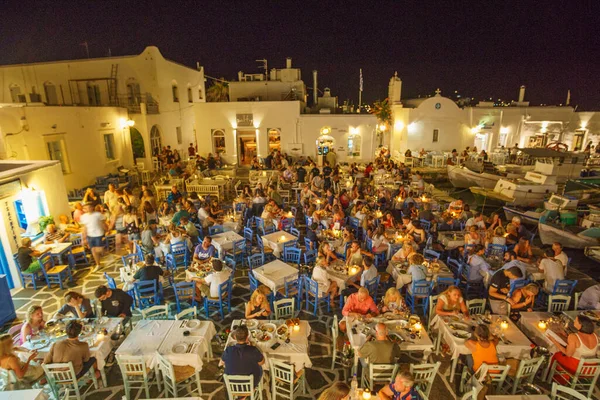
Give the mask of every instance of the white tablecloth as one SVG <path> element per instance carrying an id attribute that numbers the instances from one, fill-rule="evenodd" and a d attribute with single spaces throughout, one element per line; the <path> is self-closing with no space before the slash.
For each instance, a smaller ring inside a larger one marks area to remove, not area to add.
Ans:
<path id="1" fill-rule="evenodd" d="M 235 232 L 231 231 L 221 233 L 217 234 L 211 236 L 212 240 L 212 244 L 219 253 L 219 259 L 223 260 L 226 252 L 232 250 L 234 242 L 245 239 Z"/>
<path id="2" fill-rule="evenodd" d="M 116 355 L 128 355 L 143 356 L 146 360 L 148 367 L 153 368 L 156 364 L 156 351 L 168 359 L 175 365 L 189 365 L 199 370 L 203 367 L 202 356 L 207 350 L 211 340 L 216 333 L 214 325 L 211 321 L 201 323 L 197 328 L 191 329 L 181 326 L 187 321 L 159 320 L 141 320 L 117 350 Z M 171 351 L 176 343 L 198 344 L 191 353 L 176 354 Z M 184 330 L 189 330 L 191 334 L 187 337 L 182 336 Z"/>
<path id="3" fill-rule="evenodd" d="M 333 265 L 344 265 L 344 260 L 337 260 L 330 264 L 327 268 L 327 273 L 328 277 L 331 281 L 335 281 L 337 284 L 339 289 L 342 290 L 346 288 L 348 280 L 355 277 L 361 273 L 363 269 L 359 269 L 357 273 L 353 275 L 348 275 L 347 270 L 344 272 L 337 271 L 333 269 Z"/>
<path id="4" fill-rule="evenodd" d="M 263 236 L 262 235 L 263 245 L 270 247 L 273 251 L 275 256 L 279 257 L 283 251 L 284 244 L 298 239 L 297 237 L 285 231 L 278 231 L 267 235 Z"/>
<path id="5" fill-rule="evenodd" d="M 299 271 L 295 268 L 280 260 L 276 260 L 257 268 L 252 269 L 257 280 L 267 286 L 274 292 L 284 287 L 286 278 L 290 280 L 296 279 Z"/>
<path id="6" fill-rule="evenodd" d="M 448 250 L 454 249 L 461 246 L 464 246 L 465 242 L 464 241 L 464 234 L 461 232 L 448 231 L 448 232 L 443 231 L 438 233 L 438 241 Z"/>
<path id="7" fill-rule="evenodd" d="M 42 391 L 44 389 L 30 389 L 26 390 L 1 391 L 0 392 L 0 400 L 48 400 L 48 395 Z"/>
<path id="8" fill-rule="evenodd" d="M 268 342 L 256 344 L 264 356 L 265 360 L 264 369 L 268 370 L 269 366 L 269 360 L 273 359 L 281 361 L 285 361 L 294 365 L 296 370 L 298 371 L 304 368 L 312 368 L 312 362 L 308 354 L 309 348 L 308 337 L 312 331 L 308 321 L 301 320 L 299 326 L 301 330 L 292 332 L 290 338 L 290 343 L 286 343 L 276 338 L 276 335 Z M 278 321 L 259 321 L 262 322 L 269 322 L 273 323 L 278 327 L 286 321 L 280 320 Z M 234 345 L 235 341 L 229 336 L 226 346 Z M 232 323 L 232 331 L 234 326 L 240 325 L 241 320 L 234 320 Z M 275 350 L 270 348 L 278 341 L 281 345 Z"/>
<path id="9" fill-rule="evenodd" d="M 554 315 L 552 313 L 542 312 L 520 312 L 521 317 L 518 323 L 521 329 L 529 338 L 532 342 L 539 346 L 544 347 L 552 353 L 556 353 L 557 349 L 553 343 L 548 338 L 545 334 L 546 330 L 539 329 L 538 324 L 541 320 L 546 320 Z"/>
<path id="10" fill-rule="evenodd" d="M 412 283 L 412 275 L 401 271 L 405 271 L 409 268 L 398 262 L 390 261 L 386 270 L 392 277 L 396 284 L 396 288 L 399 289 L 408 284 Z M 427 275 L 427 280 L 432 280 L 436 281 L 438 277 L 450 277 L 450 278 L 454 276 L 447 266 L 442 260 L 437 260 L 440 267 L 439 271 L 431 275 Z"/>

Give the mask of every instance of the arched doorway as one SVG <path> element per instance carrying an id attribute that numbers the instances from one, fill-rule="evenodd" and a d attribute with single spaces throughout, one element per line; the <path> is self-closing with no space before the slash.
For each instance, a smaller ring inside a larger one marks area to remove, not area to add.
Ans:
<path id="1" fill-rule="evenodd" d="M 150 141 L 151 151 L 153 156 L 157 156 L 160 152 L 162 148 L 162 142 L 160 130 L 158 126 L 154 125 L 151 129 L 150 136 Z"/>
<path id="2" fill-rule="evenodd" d="M 140 132 L 134 127 L 130 127 L 130 136 L 132 149 L 134 160 L 141 158 L 145 158 L 145 150 L 144 141 L 142 136 Z"/>

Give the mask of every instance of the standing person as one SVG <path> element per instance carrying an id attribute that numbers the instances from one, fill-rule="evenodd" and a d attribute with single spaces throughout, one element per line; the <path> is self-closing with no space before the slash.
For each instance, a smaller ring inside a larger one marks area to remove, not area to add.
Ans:
<path id="1" fill-rule="evenodd" d="M 108 189 L 105 193 L 103 199 L 103 203 L 107 205 L 111 211 L 117 204 L 118 195 L 116 191 L 115 185 L 111 183 L 111 184 L 108 185 Z"/>
<path id="2" fill-rule="evenodd" d="M 99 212 L 94 210 L 93 206 L 90 204 L 86 204 L 84 208 L 85 213 L 81 218 L 83 241 L 86 244 L 90 247 L 95 264 L 95 265 L 91 272 L 97 272 L 100 268 L 100 261 L 104 251 L 104 247 L 102 240 L 107 230 L 107 225 L 104 216 Z"/>
<path id="3" fill-rule="evenodd" d="M 195 156 L 196 154 L 196 150 L 193 144 L 194 143 L 190 143 L 189 147 L 188 148 L 188 156 L 191 158 Z"/>
<path id="4" fill-rule="evenodd" d="M 554 242 L 552 246 L 552 250 L 554 251 L 554 257 L 553 255 L 554 260 L 560 261 L 563 266 L 565 277 L 567 273 L 568 259 L 568 258 L 567 254 L 563 251 L 563 247 L 561 243 L 557 242 Z"/>
<path id="5" fill-rule="evenodd" d="M 260 382 L 263 371 L 262 366 L 265 362 L 264 356 L 257 347 L 253 346 L 249 343 L 249 332 L 247 327 L 243 325 L 236 328 L 232 336 L 236 340 L 236 344 L 225 349 L 221 358 L 219 365 L 225 367 L 224 374 L 231 375 L 252 375 L 254 378 L 254 386 L 257 387 Z"/>
<path id="6" fill-rule="evenodd" d="M 334 149 L 332 148 L 331 148 L 325 158 L 331 167 L 332 168 L 334 168 L 336 166 L 337 160 L 337 156 Z"/>

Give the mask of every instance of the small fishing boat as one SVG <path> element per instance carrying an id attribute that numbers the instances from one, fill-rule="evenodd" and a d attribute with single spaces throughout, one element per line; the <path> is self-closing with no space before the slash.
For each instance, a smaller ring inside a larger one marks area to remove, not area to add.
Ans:
<path id="1" fill-rule="evenodd" d="M 560 210 L 576 210 L 581 213 L 589 211 L 587 207 L 578 211 L 579 200 L 575 196 L 552 194 L 550 198 L 543 202 L 544 208 L 538 208 L 530 210 L 511 206 L 504 206 L 503 208 L 506 218 L 510 221 L 515 216 L 520 217 L 523 224 L 533 226 L 537 226 L 537 225 L 542 214 L 545 210 L 551 210 L 555 211 Z"/>
<path id="2" fill-rule="evenodd" d="M 600 245 L 600 208 L 598 213 L 594 212 L 582 219 L 579 225 L 576 211 L 571 210 L 565 211 L 552 211 L 548 210 L 543 212 L 538 223 L 538 232 L 541 240 L 544 245 L 550 245 L 555 242 L 559 242 L 565 247 L 579 249 L 583 249 L 586 247 L 594 247 Z"/>
<path id="3" fill-rule="evenodd" d="M 586 247 L 584 250 L 584 254 L 589 258 L 594 260 L 598 262 L 600 262 L 600 246 L 593 246 L 591 247 Z"/>

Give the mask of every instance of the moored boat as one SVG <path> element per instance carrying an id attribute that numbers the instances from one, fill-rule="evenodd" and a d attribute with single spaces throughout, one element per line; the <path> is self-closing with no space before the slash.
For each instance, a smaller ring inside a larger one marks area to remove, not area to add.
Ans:
<path id="1" fill-rule="evenodd" d="M 498 172 L 495 174 L 487 172 L 477 172 L 465 166 L 452 165 L 448 165 L 447 170 L 448 178 L 453 186 L 457 188 L 469 188 L 474 186 L 493 189 L 499 179 L 504 178 L 502 177 L 513 178 L 523 176 L 523 174 L 515 173 L 502 174 Z"/>
<path id="2" fill-rule="evenodd" d="M 591 247 L 587 247 L 584 249 L 584 253 L 587 257 L 592 259 L 598 262 L 600 262 L 600 246 L 593 246 Z"/>
<path id="3" fill-rule="evenodd" d="M 544 245 L 551 245 L 556 242 L 562 243 L 563 247 L 578 249 L 583 249 L 586 247 L 591 247 L 600 245 L 600 227 L 595 227 L 586 229 L 579 226 L 565 226 L 560 224 L 539 222 L 538 229 L 539 237 Z"/>

